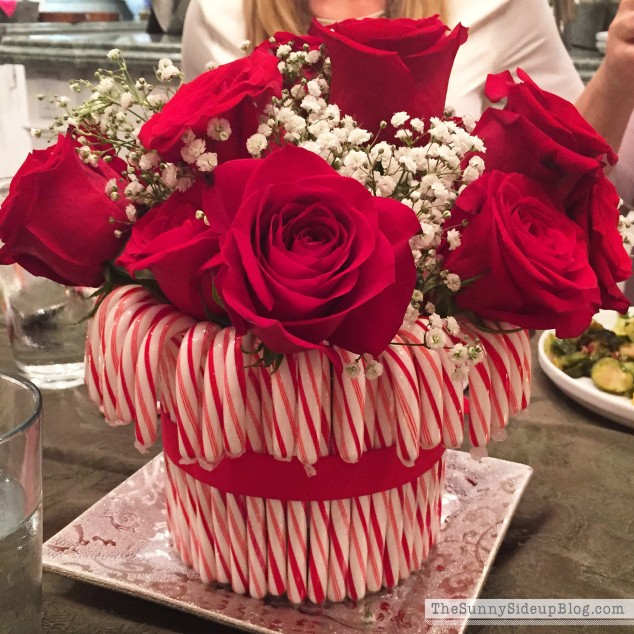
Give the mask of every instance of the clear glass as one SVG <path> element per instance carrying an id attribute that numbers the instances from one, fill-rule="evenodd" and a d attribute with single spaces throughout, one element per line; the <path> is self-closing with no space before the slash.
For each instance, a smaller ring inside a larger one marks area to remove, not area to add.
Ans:
<path id="1" fill-rule="evenodd" d="M 41 632 L 42 532 L 41 427 L 42 401 L 38 388 L 24 378 L 0 370 L 0 633 L 5 634 L 28 634 Z"/>
<path id="2" fill-rule="evenodd" d="M 26 376 L 41 388 L 54 389 L 71 387 L 81 384 L 83 380 L 86 327 L 86 318 L 93 306 L 93 301 L 90 297 L 91 289 L 79 289 L 61 285 L 41 277 L 34 277 L 16 265 L 9 267 L 1 267 L 0 276 L 4 297 L 6 326 L 15 363 Z"/>

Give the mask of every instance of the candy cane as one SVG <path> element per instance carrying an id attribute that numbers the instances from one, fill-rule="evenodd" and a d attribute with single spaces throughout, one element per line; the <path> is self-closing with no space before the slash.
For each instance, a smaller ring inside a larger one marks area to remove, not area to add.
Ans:
<path id="1" fill-rule="evenodd" d="M 161 412 L 166 414 L 170 420 L 177 421 L 176 390 L 176 369 L 181 340 L 180 335 L 167 340 L 159 356 L 158 373 L 157 398 L 161 406 Z"/>
<path id="2" fill-rule="evenodd" d="M 267 532 L 267 577 L 268 593 L 274 596 L 281 596 L 286 592 L 287 586 L 286 581 L 287 559 L 287 535 L 285 506 L 284 502 L 279 500 L 267 499 L 266 504 Z"/>
<path id="3" fill-rule="evenodd" d="M 231 583 L 231 552 L 229 527 L 227 513 L 226 494 L 213 487 L 210 487 L 211 493 L 212 514 L 215 560 L 217 579 L 219 583 Z"/>
<path id="4" fill-rule="evenodd" d="M 186 556 L 186 551 L 182 543 L 181 530 L 178 523 L 183 522 L 179 507 L 178 509 L 179 504 L 175 490 L 176 486 L 171 475 L 171 466 L 167 458 L 165 464 L 167 479 L 165 490 L 168 524 L 172 538 L 174 547 L 184 563 L 191 561 L 191 557 Z M 189 540 L 186 542 L 189 544 Z"/>
<path id="5" fill-rule="evenodd" d="M 442 436 L 445 447 L 450 448 L 457 448 L 462 444 L 463 438 L 463 427 L 464 421 L 463 408 L 464 398 L 462 381 L 453 377 L 455 367 L 447 351 L 443 349 L 438 351 L 442 368 L 443 384 L 443 417 Z"/>
<path id="6" fill-rule="evenodd" d="M 330 515 L 330 501 L 313 501 L 309 503 L 310 513 L 309 548 L 309 570 L 307 594 L 310 601 L 317 604 L 323 604 L 327 597 L 328 569 L 330 544 L 329 537 Z"/>
<path id="7" fill-rule="evenodd" d="M 517 392 L 521 395 L 515 409 L 512 413 L 516 412 L 527 407 L 530 399 L 530 383 L 531 379 L 530 372 L 530 344 L 527 331 L 523 330 L 518 330 L 512 325 L 501 321 L 500 327 L 511 332 L 506 332 L 503 336 L 509 355 L 509 359 L 511 363 L 511 373 L 519 383 L 515 388 Z"/>
<path id="8" fill-rule="evenodd" d="M 323 436 L 321 426 L 322 413 L 321 406 L 321 400 L 323 388 L 322 359 L 322 352 L 318 350 L 303 351 L 296 355 L 297 364 L 298 394 L 296 415 L 298 432 L 295 439 L 297 457 L 305 465 L 310 466 L 316 462 L 320 454 Z"/>
<path id="9" fill-rule="evenodd" d="M 375 448 L 383 448 L 391 446 L 395 443 L 396 432 L 395 431 L 395 408 L 394 395 L 391 388 L 390 377 L 385 372 L 376 380 L 377 386 L 375 435 L 374 442 Z"/>
<path id="10" fill-rule="evenodd" d="M 363 372 L 358 376 L 353 378 L 341 372 L 334 373 L 332 401 L 332 421 L 335 444 L 339 454 L 344 461 L 352 463 L 357 462 L 362 454 L 364 438 L 364 426 L 366 381 Z M 345 350 L 336 348 L 344 367 L 352 364 L 355 360 L 355 355 Z"/>
<path id="11" fill-rule="evenodd" d="M 109 305 L 105 318 L 101 342 L 101 357 L 103 361 L 101 369 L 100 391 L 103 397 L 103 408 L 106 421 L 113 426 L 118 423 L 116 412 L 117 387 L 119 364 L 126 335 L 133 317 L 138 307 L 156 303 L 147 291 L 141 287 L 127 286 L 125 291 L 118 293 Z"/>
<path id="12" fill-rule="evenodd" d="M 496 336 L 483 332 L 471 325 L 463 325 L 463 328 L 481 340 L 486 353 L 486 360 L 491 378 L 491 401 L 492 405 L 491 416 L 491 435 L 494 436 L 505 428 L 508 422 L 510 410 L 509 394 L 510 390 L 509 365 L 508 355 L 504 345 Z"/>
<path id="13" fill-rule="evenodd" d="M 492 334 L 505 350 L 507 358 L 507 365 L 509 376 L 509 407 L 511 415 L 520 411 L 522 407 L 523 381 L 523 355 L 521 347 L 521 343 L 512 336 L 514 333 L 505 331 L 516 329 L 510 324 L 502 322 L 498 324 L 490 322 L 484 323 L 493 329 L 497 328 L 503 331 L 498 334 Z"/>
<path id="14" fill-rule="evenodd" d="M 367 569 L 367 589 L 371 592 L 376 592 L 381 589 L 383 582 L 383 560 L 385 549 L 385 544 L 388 516 L 388 491 L 371 494 L 371 502 L 369 528 Z"/>
<path id="15" fill-rule="evenodd" d="M 421 415 L 420 440 L 420 446 L 424 449 L 430 449 L 436 447 L 441 441 L 442 418 L 443 410 L 443 387 L 442 366 L 438 352 L 427 348 L 424 342 L 425 336 L 425 327 L 418 321 L 407 328 L 399 331 L 399 335 L 403 340 L 412 344 L 410 349 L 414 357 L 419 386 Z"/>
<path id="16" fill-rule="evenodd" d="M 237 337 L 234 329 L 229 327 L 228 343 L 224 369 L 223 415 L 224 449 L 228 456 L 241 456 L 246 450 L 246 432 L 245 419 L 246 407 L 245 403 L 246 389 L 246 381 L 243 363 L 243 354 L 241 348 L 241 338 Z"/>
<path id="17" fill-rule="evenodd" d="M 188 514 L 185 502 L 186 494 L 182 480 L 180 477 L 180 471 L 177 466 L 172 466 L 166 459 L 166 467 L 168 475 L 168 481 L 170 485 L 169 494 L 171 500 L 172 533 L 175 537 L 175 544 L 182 560 L 188 566 L 192 566 L 194 559 L 191 547 L 191 543 L 190 528 L 192 519 Z"/>
<path id="18" fill-rule="evenodd" d="M 523 384 L 522 407 L 525 408 L 529 406 L 531 394 L 531 362 L 532 356 L 531 352 L 529 334 L 527 330 L 522 330 L 517 335 L 522 347 L 523 355 L 523 365 L 524 369 L 523 378 Z"/>
<path id="19" fill-rule="evenodd" d="M 272 436 L 273 448 L 273 455 L 277 458 L 283 460 L 290 460 L 295 452 L 294 430 L 297 430 L 296 412 L 297 404 L 297 388 L 298 384 L 296 364 L 294 355 L 285 355 L 279 367 L 271 376 L 271 393 L 273 408 L 273 432 Z"/>
<path id="20" fill-rule="evenodd" d="M 87 387 L 90 400 L 98 406 L 102 406 L 102 396 L 99 390 L 99 355 L 95 356 L 92 345 L 93 333 L 97 328 L 95 318 L 91 318 L 87 324 L 87 334 L 85 344 L 85 356 L 84 381 Z"/>
<path id="21" fill-rule="evenodd" d="M 224 386 L 224 369 L 230 335 L 230 329 L 226 328 L 217 332 L 207 353 L 203 381 L 203 400 L 201 409 L 202 427 L 201 431 L 202 439 L 202 455 L 199 459 L 199 464 L 205 468 L 210 468 L 223 458 L 224 453 L 223 410 Z"/>
<path id="22" fill-rule="evenodd" d="M 156 385 L 159 356 L 162 349 L 168 340 L 186 329 L 190 328 L 194 323 L 193 319 L 173 310 L 149 329 L 141 345 L 142 352 L 139 356 L 136 369 L 135 396 L 136 426 L 135 425 L 136 441 L 135 446 L 142 452 L 146 451 L 156 440 L 157 432 L 157 390 Z"/>
<path id="23" fill-rule="evenodd" d="M 491 399 L 491 379 L 489 366 L 485 361 L 481 361 L 471 368 L 469 375 L 469 426 L 470 440 L 473 447 L 485 447 L 489 441 L 492 416 Z"/>
<path id="24" fill-rule="evenodd" d="M 261 599 L 267 594 L 267 583 L 266 579 L 267 573 L 266 524 L 266 508 L 264 499 L 250 496 L 246 496 L 247 508 L 247 532 L 248 554 L 249 594 L 253 597 Z"/>
<path id="25" fill-rule="evenodd" d="M 328 572 L 327 596 L 329 600 L 336 602 L 342 601 L 346 596 L 346 582 L 348 573 L 350 532 L 350 499 L 331 500 L 330 523 L 330 550 Z"/>
<path id="26" fill-rule="evenodd" d="M 410 483 L 415 502 L 414 506 L 415 510 L 412 549 L 412 569 L 417 570 L 421 567 L 426 557 L 423 544 L 426 537 L 426 505 L 427 501 L 423 495 L 420 482 L 424 479 L 424 474 L 421 475 Z"/>
<path id="27" fill-rule="evenodd" d="M 128 287 L 121 287 L 115 291 L 106 295 L 101 301 L 91 321 L 90 327 L 87 331 L 86 356 L 88 363 L 85 370 L 85 380 L 88 387 L 90 397 L 93 402 L 101 407 L 103 395 L 101 388 L 101 380 L 103 365 L 102 344 L 106 318 L 112 302 L 128 289 Z"/>
<path id="28" fill-rule="evenodd" d="M 204 364 L 207 358 L 208 351 L 219 328 L 214 324 L 207 322 L 200 322 L 188 330 L 184 335 L 178 354 L 175 370 L 176 417 L 181 464 L 190 464 L 203 456 L 202 443 L 201 415 L 203 394 Z"/>
<path id="29" fill-rule="evenodd" d="M 349 559 L 347 582 L 347 593 L 354 600 L 359 600 L 365 596 L 367 583 L 367 575 L 369 527 L 371 499 L 368 494 L 351 500 L 351 515 Z"/>
<path id="30" fill-rule="evenodd" d="M 387 493 L 387 521 L 385 537 L 385 546 L 383 556 L 383 584 L 388 588 L 392 588 L 399 582 L 400 560 L 400 553 L 402 548 L 403 516 L 398 492 L 397 488 L 392 488 Z"/>
<path id="31" fill-rule="evenodd" d="M 118 420 L 124 423 L 130 423 L 135 419 L 136 415 L 134 400 L 136 377 L 136 367 L 142 343 L 147 332 L 165 316 L 174 312 L 173 306 L 165 304 L 157 304 L 158 305 L 141 306 L 136 310 L 131 319 L 131 325 L 126 335 L 122 350 L 117 377 L 116 415 Z"/>
<path id="32" fill-rule="evenodd" d="M 412 466 L 419 455 L 420 431 L 421 416 L 419 404 L 420 396 L 416 370 L 413 359 L 408 348 L 402 345 L 404 341 L 400 336 L 394 336 L 394 342 L 398 345 L 389 345 L 382 355 L 394 396 L 396 415 L 396 437 L 397 455 L 406 466 Z"/>
<path id="33" fill-rule="evenodd" d="M 239 594 L 243 594 L 249 589 L 248 569 L 247 514 L 245 496 L 226 493 L 226 499 L 227 517 L 229 529 L 229 533 L 231 561 L 230 569 L 231 573 L 231 583 L 233 591 Z"/>
<path id="34" fill-rule="evenodd" d="M 403 516 L 403 527 L 401 541 L 402 546 L 400 551 L 399 570 L 399 576 L 401 580 L 408 578 L 410 574 L 414 569 L 414 533 L 416 526 L 416 498 L 410 482 L 398 487 L 399 499 Z"/>
<path id="35" fill-rule="evenodd" d="M 308 549 L 308 536 L 307 509 L 306 502 L 298 501 L 288 501 L 287 506 L 287 547 L 288 551 L 287 564 L 287 595 L 290 602 L 294 604 L 299 604 L 307 597 Z"/>
<path id="36" fill-rule="evenodd" d="M 197 527 L 201 549 L 200 566 L 202 580 L 208 583 L 217 580 L 216 562 L 214 546 L 213 529 L 213 518 L 210 487 L 197 480 L 195 482 L 196 493 L 197 513 L 198 522 Z"/>
<path id="37" fill-rule="evenodd" d="M 275 431 L 275 427 L 274 423 L 275 417 L 275 413 L 273 405 L 271 371 L 265 367 L 259 367 L 258 372 L 260 387 L 261 409 L 263 431 L 265 444 L 266 454 L 275 455 L 275 445 L 274 441 Z"/>
<path id="38" fill-rule="evenodd" d="M 241 344 L 243 355 L 243 366 L 245 374 L 245 422 L 247 450 L 257 453 L 263 453 L 265 446 L 261 406 L 261 393 L 259 372 L 255 365 L 257 357 L 254 353 L 257 343 L 252 333 L 248 333 L 242 337 Z"/>

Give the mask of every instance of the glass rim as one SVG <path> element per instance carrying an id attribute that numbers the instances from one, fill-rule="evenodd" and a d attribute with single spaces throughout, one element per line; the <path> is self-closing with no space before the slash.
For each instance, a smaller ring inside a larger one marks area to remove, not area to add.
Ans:
<path id="1" fill-rule="evenodd" d="M 5 379 L 10 379 L 28 390 L 34 397 L 33 411 L 22 421 L 4 433 L 0 435 L 0 444 L 2 444 L 16 435 L 26 430 L 35 422 L 40 418 L 42 410 L 42 395 L 39 389 L 30 381 L 24 377 L 16 373 L 0 368 L 0 380 Z"/>

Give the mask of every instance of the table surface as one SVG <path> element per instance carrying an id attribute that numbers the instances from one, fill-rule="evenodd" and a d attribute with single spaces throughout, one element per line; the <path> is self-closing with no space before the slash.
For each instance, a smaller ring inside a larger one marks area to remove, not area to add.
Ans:
<path id="1" fill-rule="evenodd" d="M 529 408 L 511 421 L 508 441 L 490 446 L 490 455 L 531 465 L 535 472 L 511 525 L 482 594 L 484 598 L 633 598 L 634 590 L 634 433 L 587 411 L 565 397 L 548 380 L 534 360 L 533 400 Z M 83 387 L 44 394 L 44 539 L 51 537 L 158 453 L 159 447 L 143 456 L 133 448 L 133 430 L 129 427 L 108 428 Z M 49 573 L 44 574 L 44 632 L 54 634 L 166 633 L 173 632 L 229 634 L 228 628 L 158 605 Z M 0 366 L 12 368 L 5 331 L 0 330 Z M 497 634 L 514 631 L 512 627 L 470 627 L 469 634 L 491 631 Z M 558 632 L 589 632 L 588 627 L 557 627 Z M 552 632 L 552 628 L 531 627 L 531 633 Z M 610 628 L 611 634 L 632 630 L 616 626 Z"/>

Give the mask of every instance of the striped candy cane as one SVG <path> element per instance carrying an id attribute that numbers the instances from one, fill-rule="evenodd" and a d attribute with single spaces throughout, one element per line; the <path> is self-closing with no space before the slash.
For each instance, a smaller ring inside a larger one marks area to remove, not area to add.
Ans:
<path id="1" fill-rule="evenodd" d="M 190 317 L 184 315 L 177 311 L 172 310 L 149 329 L 141 345 L 142 352 L 139 356 L 136 369 L 135 396 L 136 426 L 136 441 L 135 446 L 142 452 L 146 450 L 156 442 L 157 430 L 157 372 L 160 353 L 168 340 L 194 325 L 194 320 Z"/>
<path id="2" fill-rule="evenodd" d="M 348 573 L 350 533 L 350 499 L 331 500 L 330 529 L 330 550 L 328 572 L 328 579 L 327 596 L 329 600 L 336 602 L 342 601 L 346 596 L 346 584 Z"/>
<path id="3" fill-rule="evenodd" d="M 335 443 L 338 453 L 344 461 L 352 463 L 357 462 L 362 454 L 364 438 L 364 427 L 366 380 L 363 372 L 358 376 L 353 378 L 337 371 L 333 376 L 332 415 L 332 423 Z M 340 357 L 344 367 L 353 363 L 356 357 L 352 353 L 339 348 L 335 348 Z"/>
<path id="4" fill-rule="evenodd" d="M 247 514 L 245 496 L 226 493 L 227 520 L 229 529 L 231 584 L 233 591 L 239 594 L 243 594 L 249 589 L 248 569 Z"/>
<path id="5" fill-rule="evenodd" d="M 327 597 L 328 571 L 330 543 L 329 537 L 330 515 L 330 501 L 311 501 L 309 505 L 310 511 L 309 548 L 309 571 L 307 595 L 310 601 L 317 604 L 323 604 Z"/>
<path id="6" fill-rule="evenodd" d="M 179 450 L 182 464 L 190 464 L 203 457 L 202 444 L 201 412 L 204 390 L 203 384 L 205 365 L 209 349 L 219 328 L 214 324 L 207 322 L 200 322 L 188 330 L 184 335 L 178 354 L 175 371 L 176 420 L 178 431 Z"/>
<path id="7" fill-rule="evenodd" d="M 264 498 L 247 496 L 247 532 L 248 554 L 249 592 L 250 596 L 261 599 L 265 597 L 267 592 L 267 570 L 266 507 Z"/>
<path id="8" fill-rule="evenodd" d="M 420 446 L 424 449 L 430 449 L 436 447 L 441 441 L 441 436 L 443 409 L 443 384 L 442 367 L 438 351 L 428 349 L 424 344 L 425 330 L 421 322 L 417 321 L 410 326 L 399 331 L 399 336 L 405 341 L 412 344 L 410 349 L 414 357 L 419 386 L 421 415 L 420 436 Z"/>
<path id="9" fill-rule="evenodd" d="M 396 444 L 398 456 L 405 465 L 412 466 L 419 455 L 421 415 L 419 404 L 420 396 L 416 371 L 413 359 L 407 347 L 403 345 L 404 341 L 400 336 L 394 336 L 394 342 L 398 345 L 389 345 L 382 356 L 384 366 L 389 377 L 395 405 L 396 421 Z"/>
<path id="10" fill-rule="evenodd" d="M 290 602 L 294 604 L 299 604 L 307 597 L 308 551 L 308 533 L 307 510 L 306 502 L 298 501 L 288 501 L 287 506 L 287 547 L 288 551 L 287 564 L 287 595 Z"/>
<path id="11" fill-rule="evenodd" d="M 267 534 L 267 577 L 268 593 L 274 596 L 281 596 L 287 591 L 287 538 L 285 503 L 279 500 L 267 499 L 266 504 Z"/>
<path id="12" fill-rule="evenodd" d="M 205 468 L 210 468 L 223 458 L 224 452 L 223 413 L 224 385 L 224 368 L 230 334 L 230 330 L 226 328 L 217 332 L 209 349 L 207 355 L 203 380 L 203 400 L 201 409 L 202 425 L 202 456 L 199 460 L 200 465 Z"/>
<path id="13" fill-rule="evenodd" d="M 136 367 L 142 343 L 147 332 L 165 316 L 173 312 L 173 307 L 164 304 L 139 307 L 132 317 L 130 327 L 126 335 L 121 355 L 117 381 L 116 415 L 118 420 L 124 423 L 131 423 L 136 418 L 135 401 Z"/>

